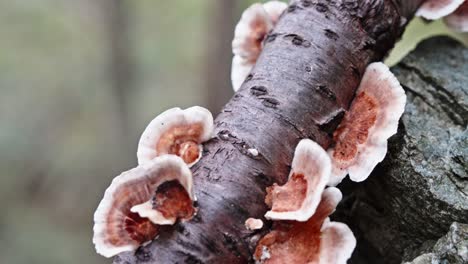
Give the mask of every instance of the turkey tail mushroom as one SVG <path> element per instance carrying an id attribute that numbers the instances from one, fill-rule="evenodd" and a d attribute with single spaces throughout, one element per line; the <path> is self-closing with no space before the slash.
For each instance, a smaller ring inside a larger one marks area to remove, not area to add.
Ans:
<path id="1" fill-rule="evenodd" d="M 416 13 L 416 16 L 420 16 L 424 18 L 429 20 L 433 20 L 441 18 L 450 14 L 454 12 L 465 0 L 426 0 L 421 6 Z"/>
<path id="2" fill-rule="evenodd" d="M 309 139 L 304 139 L 299 142 L 296 148 L 288 181 L 285 185 L 279 186 L 275 184 L 267 189 L 266 203 L 273 208 L 265 214 L 266 219 L 284 220 L 307 221 L 314 213 L 316 208 L 320 201 L 322 193 L 329 179 L 331 171 L 331 162 L 327 153 L 321 146 Z"/>
<path id="3" fill-rule="evenodd" d="M 159 224 L 173 224 L 177 218 L 187 219 L 192 217 L 195 210 L 192 203 L 195 198 L 192 186 L 192 176 L 190 170 L 181 158 L 173 155 L 165 155 L 123 173 L 115 178 L 107 189 L 94 215 L 93 242 L 98 253 L 106 257 L 110 257 L 122 252 L 135 250 L 143 244 L 152 240 L 159 234 Z M 138 209 L 137 205 L 146 205 L 153 200 L 154 196 L 157 200 L 151 208 L 144 206 Z"/>
<path id="4" fill-rule="evenodd" d="M 468 32 L 468 1 L 465 1 L 462 5 L 457 8 L 457 10 L 451 14 L 445 17 L 444 18 L 444 22 L 451 28 L 456 31 L 463 32 Z"/>
<path id="5" fill-rule="evenodd" d="M 468 32 L 468 1 L 464 0 L 426 0 L 418 10 L 416 14 L 417 15 L 429 20 L 434 20 L 442 18 L 447 25 L 447 26 L 456 31 L 464 32 Z"/>
<path id="6" fill-rule="evenodd" d="M 366 179 L 370 174 L 376 165 L 383 160 L 387 151 L 387 140 L 397 132 L 399 120 L 404 111 L 406 100 L 405 92 L 398 81 L 385 64 L 379 62 L 370 64 L 367 68 L 365 72 L 350 108 L 337 129 L 334 133 L 335 146 L 328 151 L 332 160 L 332 170 L 329 185 L 334 186 L 340 183 L 344 177 L 349 174 L 352 181 L 360 182 Z"/>
<path id="7" fill-rule="evenodd" d="M 267 264 L 297 263 L 338 264 L 345 264 L 350 257 L 356 245 L 356 240 L 352 232 L 346 224 L 329 221 L 328 216 L 333 213 L 342 196 L 341 192 L 337 188 L 329 187 L 322 194 L 320 203 L 314 215 L 305 222 L 289 221 L 280 221 L 274 223 L 273 231 L 264 236 L 258 243 L 254 255 L 254 257 L 258 263 Z"/>
<path id="8" fill-rule="evenodd" d="M 174 108 L 167 110 L 159 115 L 151 121 L 142 134 L 138 145 L 137 156 L 139 165 L 149 161 L 157 157 L 166 154 L 173 154 L 179 156 L 190 166 L 194 164 L 201 158 L 202 152 L 201 144 L 212 137 L 213 126 L 213 117 L 209 110 L 199 106 L 196 106 L 183 110 L 179 108 Z"/>

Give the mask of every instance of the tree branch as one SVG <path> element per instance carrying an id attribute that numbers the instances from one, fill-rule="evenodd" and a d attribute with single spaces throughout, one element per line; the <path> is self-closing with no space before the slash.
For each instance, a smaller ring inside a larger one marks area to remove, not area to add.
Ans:
<path id="1" fill-rule="evenodd" d="M 115 259 L 115 263 L 136 263 L 143 260 L 149 263 L 246 263 L 252 261 L 252 253 L 260 234 L 245 229 L 244 222 L 249 217 L 262 218 L 267 209 L 264 203 L 265 188 L 275 182 L 282 184 L 286 181 L 294 149 L 301 138 L 310 138 L 326 148 L 331 144 L 331 134 L 340 120 L 343 112 L 348 108 L 366 66 L 371 62 L 381 60 L 400 35 L 422 0 L 327 0 L 293 0 L 273 31 L 267 37 L 263 51 L 246 81 L 217 118 L 215 132 L 218 137 L 205 144 L 203 157 L 193 169 L 196 193 L 199 203 L 199 212 L 193 220 L 164 230 L 157 240 L 135 253 L 122 254 Z M 248 151 L 251 147 L 258 150 L 259 156 L 252 156 Z"/>

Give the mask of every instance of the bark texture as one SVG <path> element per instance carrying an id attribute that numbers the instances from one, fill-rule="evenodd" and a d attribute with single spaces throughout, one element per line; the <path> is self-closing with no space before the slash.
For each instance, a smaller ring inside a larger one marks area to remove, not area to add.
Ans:
<path id="1" fill-rule="evenodd" d="M 399 263 L 403 260 L 411 260 L 421 253 L 420 246 L 429 245 L 446 233 L 453 222 L 468 223 L 468 75 L 468 49 L 455 41 L 444 37 L 438 37 L 422 42 L 416 49 L 392 70 L 406 91 L 408 98 L 406 109 L 401 121 L 398 134 L 389 140 L 389 152 L 384 160 L 374 171 L 369 179 L 361 184 L 343 183 L 348 192 L 335 217 L 348 222 L 358 236 L 358 249 L 354 257 L 354 263 Z"/>
<path id="2" fill-rule="evenodd" d="M 455 222 L 451 225 L 448 233 L 444 236 L 438 240 L 432 248 L 428 250 L 424 250 L 422 254 L 410 262 L 406 262 L 405 264 L 425 264 L 440 263 L 461 264 L 468 263 L 468 225 Z"/>
<path id="3" fill-rule="evenodd" d="M 343 113 L 349 106 L 366 66 L 371 62 L 381 60 L 401 34 L 407 22 L 423 0 L 293 0 L 273 31 L 267 37 L 263 51 L 246 81 L 217 117 L 215 132 L 217 137 L 204 145 L 204 156 L 193 169 L 195 190 L 199 203 L 199 212 L 192 221 L 165 228 L 158 239 L 134 253 L 122 254 L 115 258 L 115 263 L 247 263 L 252 262 L 252 252 L 262 232 L 245 230 L 244 222 L 249 217 L 262 218 L 267 209 L 264 203 L 265 188 L 276 182 L 282 185 L 286 182 L 294 149 L 301 138 L 310 138 L 326 148 L 331 142 L 331 135 L 341 119 Z M 258 149 L 259 156 L 251 156 L 250 148 Z"/>

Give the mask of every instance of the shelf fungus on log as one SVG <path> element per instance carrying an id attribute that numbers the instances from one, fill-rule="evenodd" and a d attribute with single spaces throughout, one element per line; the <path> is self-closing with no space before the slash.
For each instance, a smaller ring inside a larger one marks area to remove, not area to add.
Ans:
<path id="1" fill-rule="evenodd" d="M 451 28 L 454 30 L 462 32 L 468 32 L 468 1 L 464 0 L 426 0 L 421 6 L 415 14 L 429 20 L 434 20 L 444 18 L 444 22 Z"/>
<path id="2" fill-rule="evenodd" d="M 448 15 L 454 12 L 465 0 L 426 0 L 421 6 L 416 13 L 416 15 L 427 19 L 432 20 L 438 19 Z"/>
<path id="3" fill-rule="evenodd" d="M 115 178 L 107 189 L 94 215 L 94 231 L 93 242 L 98 253 L 106 257 L 110 257 L 125 251 L 131 251 L 152 240 L 159 234 L 159 224 L 172 224 L 178 219 L 189 219 L 194 215 L 195 209 L 192 202 L 195 198 L 192 186 L 192 175 L 188 167 L 181 158 L 174 155 L 165 155 L 125 172 Z M 153 202 L 151 208 L 144 206 L 137 207 L 137 205 L 146 205 Z"/>
<path id="4" fill-rule="evenodd" d="M 468 32 L 468 1 L 466 1 L 459 7 L 458 7 L 456 11 L 449 15 L 445 17 L 444 16 L 444 21 L 448 26 L 454 30 L 462 32 Z"/>
<path id="5" fill-rule="evenodd" d="M 339 264 L 345 264 L 350 257 L 356 245 L 356 240 L 352 232 L 346 224 L 330 221 L 328 216 L 333 213 L 342 196 L 341 192 L 336 187 L 329 187 L 322 193 L 321 200 L 314 215 L 307 222 L 287 221 L 282 221 L 274 222 L 273 230 L 262 238 L 258 243 L 254 255 L 257 262 L 265 264 L 296 263 Z"/>
<path id="6" fill-rule="evenodd" d="M 232 65 L 231 78 L 234 91 L 238 90 L 255 64 L 263 46 L 263 42 L 268 34 L 274 27 L 283 11 L 287 8 L 287 4 L 279 1 L 271 1 L 263 4 L 257 3 L 252 5 L 244 11 L 235 29 L 235 34 L 232 43 L 233 54 L 234 54 Z"/>
<path id="7" fill-rule="evenodd" d="M 280 186 L 276 184 L 267 188 L 267 195 L 264 202 L 272 208 L 265 215 L 266 219 L 284 220 L 307 221 L 314 213 L 320 201 L 322 193 L 329 179 L 331 171 L 331 162 L 327 153 L 321 146 L 309 139 L 304 139 L 299 142 L 296 148 L 287 184 Z"/>
<path id="8" fill-rule="evenodd" d="M 156 157 L 166 154 L 173 154 L 181 157 L 190 167 L 194 164 L 201 158 L 202 152 L 201 144 L 212 137 L 213 127 L 213 118 L 211 113 L 206 108 L 196 106 L 183 110 L 179 108 L 172 108 L 162 113 L 152 120 L 143 132 L 138 145 L 137 157 L 139 165 L 149 161 Z"/>
<path id="9" fill-rule="evenodd" d="M 361 182 L 367 178 L 378 163 L 382 161 L 386 154 L 387 150 L 387 140 L 397 132 L 398 124 L 400 118 L 404 111 L 406 100 L 405 92 L 398 81 L 390 71 L 387 66 L 380 62 L 371 64 L 367 67 L 349 111 L 345 115 L 342 121 L 337 129 L 334 133 L 334 146 L 328 151 L 332 159 L 332 172 L 328 185 L 334 186 L 340 183 L 345 176 L 349 173 L 350 179 L 357 182 Z"/>

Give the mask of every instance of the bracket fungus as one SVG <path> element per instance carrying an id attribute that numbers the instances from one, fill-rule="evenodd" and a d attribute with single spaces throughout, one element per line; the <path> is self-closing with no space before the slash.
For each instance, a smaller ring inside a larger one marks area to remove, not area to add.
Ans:
<path id="1" fill-rule="evenodd" d="M 327 153 L 321 146 L 309 139 L 303 139 L 298 144 L 295 151 L 288 182 L 282 186 L 275 184 L 267 189 L 267 195 L 265 201 L 272 209 L 265 214 L 266 219 L 283 220 L 307 221 L 314 213 L 316 208 L 320 201 L 322 193 L 329 179 L 331 171 L 331 161 Z"/>
<path id="2" fill-rule="evenodd" d="M 263 46 L 263 42 L 267 35 L 274 27 L 283 11 L 287 8 L 287 4 L 279 1 L 270 1 L 263 4 L 257 3 L 252 5 L 244 11 L 235 29 L 234 38 L 232 42 L 232 47 L 234 55 L 232 65 L 231 78 L 234 91 L 238 90 L 255 64 Z"/>
<path id="3" fill-rule="evenodd" d="M 137 156 L 139 165 L 149 161 L 157 157 L 166 154 L 173 154 L 179 156 L 190 166 L 194 164 L 201 158 L 202 152 L 201 144 L 212 137 L 213 126 L 213 117 L 209 110 L 199 106 L 196 106 L 183 110 L 179 108 L 172 108 L 162 113 L 150 122 L 142 134 L 138 145 Z"/>
<path id="4" fill-rule="evenodd" d="M 329 185 L 334 186 L 341 182 L 344 177 L 349 173 L 351 180 L 358 182 L 365 180 L 370 174 L 376 165 L 383 160 L 387 151 L 387 140 L 397 132 L 399 120 L 404 111 L 406 100 L 405 92 L 396 78 L 385 64 L 380 62 L 371 64 L 367 67 L 349 111 L 345 115 L 342 121 L 333 136 L 335 143 L 334 147 L 328 150 L 332 160 L 332 170 Z"/>
<path id="5" fill-rule="evenodd" d="M 177 218 L 187 219 L 192 217 L 195 210 L 192 202 L 195 198 L 192 186 L 192 175 L 188 167 L 181 158 L 174 155 L 165 155 L 125 172 L 115 178 L 107 189 L 94 215 L 94 231 L 93 242 L 98 253 L 106 257 L 110 257 L 122 252 L 135 250 L 143 244 L 152 240 L 157 236 L 159 229 L 159 224 L 167 224 L 174 223 Z M 145 206 L 135 211 L 135 205 L 146 205 L 156 196 L 155 206 L 149 208 Z M 157 213 L 151 215 L 150 211 Z"/>
<path id="6" fill-rule="evenodd" d="M 451 28 L 457 31 L 464 32 L 468 32 L 468 1 L 465 1 L 462 5 L 457 8 L 457 10 L 451 14 L 445 17 L 444 18 L 444 22 Z"/>
<path id="7" fill-rule="evenodd" d="M 421 6 L 415 14 L 429 20 L 434 20 L 438 19 L 443 18 L 445 23 L 451 28 L 456 31 L 464 32 L 468 32 L 468 1 L 464 0 L 426 0 Z"/>
<path id="8" fill-rule="evenodd" d="M 254 255 L 254 257 L 258 263 L 269 264 L 297 263 L 338 264 L 345 264 L 350 257 L 356 245 L 356 240 L 352 232 L 346 224 L 330 221 L 328 216 L 333 213 L 342 196 L 341 192 L 336 187 L 329 187 L 323 192 L 320 203 L 314 215 L 307 222 L 287 221 L 283 221 L 275 222 L 273 230 L 262 238 L 258 243 Z"/>
<path id="9" fill-rule="evenodd" d="M 455 11 L 465 0 L 426 0 L 421 6 L 416 13 L 416 15 L 427 19 L 432 20 L 438 19 L 448 15 Z"/>

